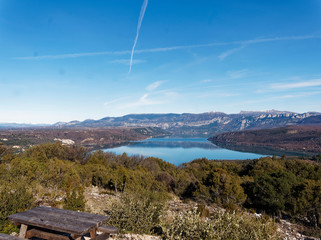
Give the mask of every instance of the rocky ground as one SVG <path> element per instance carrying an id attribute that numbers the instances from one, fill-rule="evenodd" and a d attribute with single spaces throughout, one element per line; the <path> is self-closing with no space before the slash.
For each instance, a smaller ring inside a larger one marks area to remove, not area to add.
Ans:
<path id="1" fill-rule="evenodd" d="M 96 187 L 86 188 L 85 194 L 86 204 L 86 210 L 94 213 L 101 214 L 105 214 L 104 211 L 111 202 L 120 196 L 116 194 L 110 194 L 107 192 Z M 317 238 L 308 237 L 303 235 L 299 233 L 299 226 L 296 225 L 284 220 L 281 220 L 280 225 L 280 234 L 285 235 L 284 240 L 317 240 Z M 169 202 L 169 210 L 175 212 L 185 211 L 191 208 L 196 207 L 197 203 L 191 201 L 187 202 L 182 202 L 179 198 L 175 197 Z M 132 234 L 119 234 L 114 236 L 113 235 L 113 239 L 122 240 L 160 240 L 161 238 L 157 236 L 144 235 Z M 222 208 L 213 207 L 208 207 L 210 212 L 217 211 L 222 211 Z"/>

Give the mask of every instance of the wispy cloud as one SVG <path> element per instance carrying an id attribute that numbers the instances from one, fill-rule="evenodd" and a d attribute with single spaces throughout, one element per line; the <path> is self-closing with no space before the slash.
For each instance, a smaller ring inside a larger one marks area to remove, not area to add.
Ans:
<path id="1" fill-rule="evenodd" d="M 131 108 L 141 107 L 144 106 L 157 105 L 165 103 L 165 101 L 163 100 L 154 99 L 150 98 L 150 95 L 152 94 L 146 93 L 142 96 L 136 101 L 122 105 L 121 105 L 118 107 L 122 109 Z"/>
<path id="2" fill-rule="evenodd" d="M 156 89 L 162 84 L 165 82 L 163 81 L 157 81 L 151 84 L 146 87 L 146 90 L 151 91 L 155 90 Z"/>
<path id="3" fill-rule="evenodd" d="M 12 59 L 19 60 L 44 60 L 49 59 L 47 60 L 54 59 L 66 59 L 71 58 L 88 57 L 106 55 L 119 55 L 130 54 L 130 51 L 104 51 L 100 52 L 94 52 L 76 53 L 67 54 L 51 55 L 38 56 L 20 57 L 16 57 Z"/>
<path id="4" fill-rule="evenodd" d="M 235 48 L 230 49 L 224 52 L 218 56 L 219 60 L 221 60 L 221 61 L 225 59 L 227 57 L 238 51 L 239 51 L 245 47 L 245 45 L 242 45 L 242 46 Z"/>
<path id="5" fill-rule="evenodd" d="M 279 90 L 288 89 L 301 88 L 310 87 L 321 86 L 321 79 L 314 79 L 312 80 L 299 82 L 293 83 L 278 83 L 272 84 L 271 83 L 270 88 L 275 89 L 281 89 Z"/>
<path id="6" fill-rule="evenodd" d="M 108 62 L 114 64 L 119 64 L 130 65 L 130 60 L 128 59 L 118 59 L 114 60 Z M 138 59 L 134 59 L 131 64 L 136 64 L 145 63 L 146 61 L 147 60 Z"/>
<path id="7" fill-rule="evenodd" d="M 250 40 L 240 41 L 236 41 L 232 43 L 236 44 L 240 44 L 241 46 L 234 48 L 228 50 L 224 52 L 218 56 L 219 60 L 223 60 L 229 56 L 241 50 L 247 46 L 250 45 L 255 44 L 268 42 L 283 41 L 303 40 L 310 39 L 320 39 L 321 37 L 321 36 L 307 35 L 303 35 L 305 36 L 288 36 L 284 37 L 264 38 L 258 38 Z"/>
<path id="8" fill-rule="evenodd" d="M 304 35 L 302 36 L 288 36 L 282 37 L 264 38 L 258 38 L 250 40 L 242 41 L 238 42 L 241 44 L 250 44 L 266 42 L 280 41 L 291 40 L 298 40 L 315 39 L 320 39 L 321 37 L 321 36 L 313 35 Z"/>
<path id="9" fill-rule="evenodd" d="M 148 2 L 148 1 L 149 0 L 144 0 L 143 5 L 142 5 L 137 26 L 137 30 L 135 39 L 132 49 L 131 53 L 129 69 L 129 74 L 131 71 L 133 61 L 133 57 L 134 53 L 138 38 L 141 26 L 144 16 L 147 6 Z"/>
<path id="10" fill-rule="evenodd" d="M 116 103 L 120 102 L 124 100 L 126 100 L 130 97 L 120 97 L 122 98 L 118 98 L 105 102 L 104 105 L 106 107 Z"/>
<path id="11" fill-rule="evenodd" d="M 232 105 L 237 106 L 241 106 L 245 105 L 261 103 L 268 102 L 283 100 L 292 99 L 302 98 L 321 94 L 321 91 L 315 91 L 313 92 L 305 92 L 294 94 L 290 94 L 278 96 L 267 97 L 263 97 L 259 99 L 246 101 L 242 102 L 237 102 L 234 104 Z"/>
<path id="12" fill-rule="evenodd" d="M 285 37 L 265 38 L 258 38 L 250 40 L 237 41 L 225 42 L 216 42 L 204 44 L 185 45 L 177 46 L 166 47 L 146 49 L 135 50 L 135 54 L 148 53 L 164 52 L 196 48 L 209 47 L 235 45 L 242 45 L 242 46 L 231 49 L 220 55 L 222 59 L 223 59 L 232 54 L 240 50 L 246 46 L 246 45 L 259 43 L 279 41 L 289 41 L 300 40 L 317 39 L 321 39 L 321 36 L 309 35 L 304 36 L 289 36 Z M 48 60 L 73 58 L 86 57 L 100 56 L 107 55 L 129 55 L 133 52 L 129 50 L 122 51 L 108 51 L 94 52 L 76 53 L 64 54 L 50 55 L 38 56 L 16 57 L 12 58 L 18 60 L 44 60 L 48 59 Z"/>
<path id="13" fill-rule="evenodd" d="M 247 76 L 247 75 L 249 71 L 246 69 L 241 69 L 243 70 L 233 71 L 228 71 L 227 74 L 231 79 L 239 79 L 244 77 Z"/>
<path id="14" fill-rule="evenodd" d="M 167 104 L 170 103 L 180 95 L 176 92 L 168 89 L 167 90 L 157 91 L 153 91 L 142 94 L 141 96 L 135 99 L 131 99 L 131 101 L 128 100 L 128 98 L 129 97 L 116 99 L 108 102 L 103 105 L 107 106 L 106 105 L 112 105 L 113 108 L 118 109 L 132 109 L 130 110 L 138 109 L 142 107 L 157 105 Z"/>
<path id="15" fill-rule="evenodd" d="M 213 81 L 212 79 L 205 79 L 200 81 L 202 82 L 200 83 L 209 83 Z"/>

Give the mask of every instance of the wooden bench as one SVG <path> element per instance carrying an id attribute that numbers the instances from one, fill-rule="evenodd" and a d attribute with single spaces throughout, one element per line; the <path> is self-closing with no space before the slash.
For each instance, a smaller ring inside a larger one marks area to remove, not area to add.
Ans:
<path id="1" fill-rule="evenodd" d="M 109 234 L 114 233 L 115 230 L 111 228 L 103 230 L 104 234 L 97 236 L 96 232 L 100 226 L 109 220 L 109 216 L 86 213 L 54 208 L 40 206 L 40 207 L 33 208 L 26 211 L 17 213 L 9 216 L 8 219 L 12 221 L 15 225 L 20 225 L 20 233 L 19 235 L 20 239 L 27 238 L 36 237 L 49 240 L 81 240 L 82 236 L 90 233 L 90 239 L 102 240 L 108 238 Z M 12 238 L 4 238 L 8 240 Z M 18 238 L 13 238 L 12 240 L 17 239 Z"/>
<path id="2" fill-rule="evenodd" d="M 5 234 L 1 233 L 0 234 L 0 240 L 23 240 L 21 238 Z"/>
<path id="3" fill-rule="evenodd" d="M 116 227 L 111 226 L 107 225 L 105 225 L 98 227 L 98 229 L 97 230 L 104 233 L 114 234 L 118 233 L 118 228 Z"/>

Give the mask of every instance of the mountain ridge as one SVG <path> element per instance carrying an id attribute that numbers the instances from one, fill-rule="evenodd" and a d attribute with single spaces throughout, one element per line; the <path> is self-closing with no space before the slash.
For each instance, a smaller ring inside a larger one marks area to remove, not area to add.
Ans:
<path id="1" fill-rule="evenodd" d="M 130 114 L 119 117 L 107 117 L 97 120 L 90 119 L 81 122 L 77 121 L 55 124 L 53 126 L 62 128 L 69 127 L 89 127 L 93 128 L 100 127 L 158 127 L 171 132 L 175 136 L 204 137 L 208 137 L 222 132 L 237 131 L 249 129 L 265 129 L 277 127 L 282 127 L 303 124 L 310 121 L 302 121 L 312 117 L 321 116 L 321 113 L 316 112 L 298 113 L 286 111 L 269 110 L 267 111 L 241 111 L 240 113 L 228 114 L 221 112 L 189 113 L 175 114 L 177 113 L 159 114 L 152 113 L 138 114 Z"/>
<path id="2" fill-rule="evenodd" d="M 209 137 L 224 132 L 258 129 L 265 129 L 298 125 L 321 125 L 321 113 L 315 112 L 298 113 L 287 111 L 272 110 L 263 111 L 242 111 L 238 113 L 229 114 L 221 112 L 187 113 L 154 113 L 130 114 L 118 117 L 105 117 L 97 120 L 91 119 L 87 119 L 83 121 L 58 122 L 52 125 L 40 126 L 33 125 L 13 124 L 0 125 L 0 128 L 35 127 L 62 128 L 94 128 L 117 127 L 158 127 L 170 132 L 173 136 L 186 137 Z"/>

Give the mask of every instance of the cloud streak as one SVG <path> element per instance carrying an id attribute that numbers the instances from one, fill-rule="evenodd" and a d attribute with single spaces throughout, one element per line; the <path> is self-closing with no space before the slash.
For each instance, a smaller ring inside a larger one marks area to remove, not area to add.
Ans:
<path id="1" fill-rule="evenodd" d="M 157 81 L 153 83 L 152 83 L 146 87 L 146 90 L 151 91 L 155 90 L 156 89 L 162 84 L 165 82 L 163 81 Z"/>
<path id="2" fill-rule="evenodd" d="M 109 63 L 118 64 L 130 65 L 130 60 L 128 59 L 117 59 L 115 60 L 109 61 Z M 134 59 L 131 64 L 136 64 L 145 63 L 146 61 L 147 60 L 138 59 Z"/>
<path id="3" fill-rule="evenodd" d="M 237 41 L 225 42 L 216 42 L 204 44 L 185 45 L 177 46 L 166 47 L 146 49 L 135 50 L 135 54 L 148 53 L 165 52 L 172 51 L 189 49 L 207 47 L 223 46 L 234 45 L 243 45 L 232 49 L 226 52 L 221 54 L 223 59 L 244 47 L 247 45 L 252 44 L 264 43 L 268 42 L 285 41 L 306 40 L 311 39 L 321 39 L 321 36 L 309 35 L 304 36 L 292 36 L 269 38 L 258 38 L 250 40 Z M 123 51 L 108 51 L 94 52 L 76 53 L 64 54 L 50 55 L 38 56 L 16 57 L 12 58 L 15 60 L 46 60 L 63 59 L 84 57 L 88 57 L 110 55 L 128 55 L 133 52 L 129 50 L 125 50 Z"/>
<path id="4" fill-rule="evenodd" d="M 243 70 L 233 71 L 228 71 L 227 74 L 231 79 L 238 79 L 243 78 L 248 75 L 249 71 L 246 69 L 241 69 Z"/>
<path id="5" fill-rule="evenodd" d="M 294 83 L 279 83 L 271 84 L 269 88 L 282 90 L 287 89 L 304 88 L 308 87 L 312 87 L 321 86 L 321 79 L 312 79 L 314 80 L 300 82 Z"/>
<path id="6" fill-rule="evenodd" d="M 133 58 L 134 53 L 138 38 L 141 26 L 144 16 L 147 6 L 148 2 L 148 1 L 149 0 L 144 0 L 143 4 L 141 8 L 140 14 L 138 22 L 136 35 L 134 43 L 132 49 L 131 53 L 129 69 L 129 73 L 130 73 L 132 68 Z"/>
<path id="7" fill-rule="evenodd" d="M 113 105 L 118 102 L 125 100 L 126 100 L 130 97 L 122 97 L 120 98 L 115 99 L 105 102 L 104 105 L 106 107 L 112 105 Z"/>
<path id="8" fill-rule="evenodd" d="M 238 44 L 242 45 L 240 46 L 239 47 L 230 49 L 224 52 L 218 56 L 219 60 L 221 61 L 228 57 L 229 56 L 241 50 L 247 46 L 249 45 L 263 43 L 267 42 L 284 41 L 303 40 L 317 38 L 321 38 L 321 36 L 306 35 L 304 36 L 288 36 L 284 37 L 264 38 L 258 38 L 250 40 L 242 41 L 237 41 L 233 43 Z"/>
<path id="9" fill-rule="evenodd" d="M 122 105 L 118 106 L 118 108 L 123 109 L 129 108 L 133 108 L 145 106 L 158 105 L 163 104 L 166 102 L 162 100 L 152 99 L 150 98 L 150 94 L 148 93 L 146 93 L 142 96 L 136 101 Z"/>
<path id="10" fill-rule="evenodd" d="M 245 47 L 245 45 L 242 45 L 242 46 L 228 50 L 225 52 L 224 52 L 218 56 L 219 60 L 221 60 L 221 61 L 225 59 L 227 57 L 238 51 L 239 51 Z"/>

